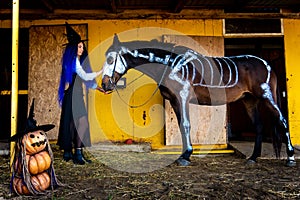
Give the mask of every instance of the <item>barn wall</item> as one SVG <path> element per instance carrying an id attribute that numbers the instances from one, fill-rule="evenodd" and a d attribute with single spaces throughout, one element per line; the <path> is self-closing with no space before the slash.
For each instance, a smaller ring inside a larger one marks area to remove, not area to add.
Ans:
<path id="1" fill-rule="evenodd" d="M 96 91 L 90 91 L 89 96 L 89 111 L 91 130 L 91 136 L 94 143 L 108 140 L 121 141 L 131 138 L 138 141 L 151 142 L 154 149 L 164 145 L 164 115 L 163 100 L 159 92 L 153 94 L 156 88 L 156 83 L 144 75 L 143 77 L 133 83 L 124 90 L 120 90 L 119 94 L 104 95 Z M 162 41 L 162 34 L 173 35 L 208 36 L 222 36 L 222 20 L 199 20 L 67 20 L 71 24 L 87 24 L 88 28 L 87 32 L 88 38 L 88 49 L 93 70 L 100 70 L 104 61 L 104 54 L 106 49 L 112 42 L 112 37 L 114 33 L 118 33 L 121 41 L 142 40 L 156 39 Z M 37 98 L 36 107 L 36 118 L 39 124 L 50 123 L 54 123 L 57 127 L 49 133 L 51 139 L 56 139 L 60 109 L 56 101 L 59 76 L 58 71 L 61 57 L 58 55 L 49 55 L 49 49 L 43 48 L 47 42 L 47 38 L 52 41 L 53 46 L 53 50 L 61 53 L 61 45 L 64 39 L 56 33 L 52 33 L 48 28 L 54 25 L 56 26 L 65 24 L 65 20 L 35 20 L 33 21 L 20 21 L 20 27 L 27 27 L 33 30 L 37 27 L 44 26 L 44 30 L 42 34 L 37 31 L 32 31 L 31 42 L 33 42 L 31 50 L 32 57 L 29 63 L 29 101 L 33 98 Z M 127 84 L 141 74 L 136 71 L 132 71 L 126 75 Z M 145 105 L 135 109 L 130 108 L 125 104 L 120 101 L 120 97 L 128 103 L 132 105 L 141 105 L 151 97 L 151 100 Z M 8 21 L 0 21 L 0 27 L 5 28 L 9 28 L 11 23 Z M 45 33 L 45 37 L 39 37 Z"/>
<path id="2" fill-rule="evenodd" d="M 288 117 L 289 121 L 291 138 L 294 145 L 300 145 L 300 136 L 299 132 L 300 128 L 300 104 L 299 106 L 300 92 L 299 88 L 300 72 L 299 62 L 300 54 L 300 20 L 286 19 L 283 20 L 284 34 L 285 55 L 286 65 L 287 91 L 288 105 Z"/>
<path id="3" fill-rule="evenodd" d="M 95 113 L 91 112 L 91 119 L 99 121 L 93 122 L 94 132 L 101 130 L 104 135 L 98 134 L 94 134 L 94 141 L 100 141 L 106 137 L 118 141 L 123 141 L 129 138 L 139 141 L 151 142 L 154 149 L 164 145 L 164 111 L 162 107 L 163 103 L 162 99 L 160 95 L 155 95 L 150 102 L 144 106 L 138 108 L 132 109 L 120 101 L 117 92 L 110 95 L 103 95 L 97 92 L 94 98 L 90 98 L 91 101 L 90 105 L 95 105 Z M 105 48 L 97 48 L 96 45 L 101 41 L 107 42 L 104 40 L 110 37 L 107 45 L 110 45 L 112 42 L 111 38 L 114 33 L 118 33 L 121 41 L 142 40 L 147 40 L 155 38 L 161 41 L 163 34 L 174 35 L 181 34 L 195 36 L 222 36 L 222 20 L 130 20 L 115 20 L 105 20 L 100 22 L 94 21 L 89 24 L 89 37 L 98 38 L 98 40 L 95 44 L 89 43 L 91 48 L 99 52 L 95 54 L 103 56 Z M 141 104 L 147 100 L 155 89 L 157 85 L 152 81 L 145 77 L 138 81 L 142 84 L 136 83 L 135 87 L 129 87 L 122 91 L 121 98 L 125 99 L 129 99 L 130 104 L 137 105 Z M 127 75 L 127 82 L 131 82 L 136 77 L 140 75 L 135 71 L 129 71 Z M 146 27 L 157 27 L 153 30 L 143 29 Z M 104 60 L 101 58 L 96 61 Z M 98 66 L 101 62 L 94 65 Z"/>
<path id="4" fill-rule="evenodd" d="M 199 20 L 67 20 L 72 24 L 88 24 L 88 48 L 89 52 L 93 57 L 93 67 L 95 70 L 100 68 L 104 60 L 104 52 L 111 43 L 111 38 L 114 33 L 121 33 L 129 30 L 136 29 L 135 38 L 147 39 L 155 37 L 160 38 L 154 33 L 146 33 L 139 31 L 144 27 L 156 27 L 172 29 L 186 35 L 203 36 L 222 36 L 222 20 L 204 20 Z M 300 74 L 299 67 L 298 67 L 300 51 L 299 47 L 300 43 L 300 20 L 284 19 L 283 21 L 285 48 L 286 69 L 288 96 L 289 120 L 292 142 L 296 145 L 300 145 L 300 136 L 297 132 L 300 125 L 300 118 L 298 101 L 300 94 L 297 87 Z M 92 136 L 93 142 L 103 141 L 107 139 L 119 140 L 121 141 L 132 136 L 125 133 L 123 127 L 119 128 L 111 114 L 112 110 L 111 100 L 116 98 L 111 95 L 103 95 L 93 91 L 89 93 Z M 36 119 L 40 124 L 47 123 L 54 123 L 58 126 L 57 121 L 57 117 L 60 113 L 58 106 L 44 100 L 50 98 L 52 102 L 55 96 L 49 97 L 43 96 L 38 92 L 41 90 L 47 90 L 47 95 L 51 94 L 56 95 L 57 85 L 49 87 L 52 89 L 42 89 L 30 92 L 38 93 L 41 102 L 37 102 L 36 106 L 42 106 L 36 109 Z M 160 95 L 155 95 L 150 106 L 143 108 L 139 111 L 131 111 L 128 109 L 121 112 L 127 112 L 125 116 L 119 112 L 120 118 L 126 119 L 133 116 L 134 120 L 140 125 L 144 126 L 144 122 L 141 118 L 141 113 L 149 108 L 156 111 L 150 115 L 156 119 L 155 124 L 160 121 L 164 122 L 163 115 L 160 106 L 154 107 L 152 105 L 162 105 L 162 100 Z M 42 20 L 24 21 L 20 20 L 20 28 L 28 28 L 34 26 L 63 25 L 66 20 Z M 150 141 L 156 146 L 163 145 L 164 136 L 162 127 L 157 133 L 150 137 L 146 136 L 141 140 Z M 149 84 L 139 88 L 139 92 L 144 96 L 145 86 L 150 92 L 155 88 L 154 83 L 146 79 L 142 79 L 142 81 L 149 81 Z M 52 66 L 57 65 L 61 61 L 58 57 L 50 63 L 45 56 L 40 56 L 44 64 L 48 63 Z M 11 28 L 11 20 L 0 20 L 0 28 Z M 28 85 L 35 85 L 34 80 L 40 81 L 39 78 L 30 72 L 29 76 L 31 80 Z M 45 82 L 57 83 L 57 73 L 52 79 L 46 75 Z M 130 40 L 130 37 L 122 35 L 120 40 Z M 124 124 L 133 129 L 132 119 L 130 123 Z M 56 138 L 57 132 L 53 130 L 51 137 Z M 136 76 L 134 71 L 128 78 Z M 151 120 L 145 123 L 147 126 L 153 122 Z M 34 97 L 29 93 L 29 101 Z M 38 66 L 30 66 L 31 70 Z M 50 117 L 45 117 L 45 111 Z M 41 52 L 45 50 L 44 48 L 40 48 Z M 138 101 L 143 101 L 143 98 Z"/>

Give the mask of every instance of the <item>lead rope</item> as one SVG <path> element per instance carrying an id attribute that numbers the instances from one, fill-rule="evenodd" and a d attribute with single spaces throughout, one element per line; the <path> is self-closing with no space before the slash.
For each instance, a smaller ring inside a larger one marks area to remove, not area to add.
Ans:
<path id="1" fill-rule="evenodd" d="M 126 102 L 125 101 L 120 95 L 118 90 L 116 86 L 115 89 L 118 95 L 122 102 L 128 106 L 128 107 L 133 108 L 138 108 L 143 106 L 147 104 L 152 98 L 156 93 L 161 85 L 161 84 L 163 80 L 168 67 L 168 65 L 173 53 L 173 50 L 166 65 L 165 64 L 165 68 L 161 78 L 156 88 L 152 94 L 144 103 L 137 105 L 131 105 Z M 139 78 L 145 74 L 142 74 Z M 130 83 L 134 83 L 132 82 L 134 81 L 130 82 Z M 138 79 L 133 80 L 135 81 Z"/>
<path id="2" fill-rule="evenodd" d="M 158 90 L 161 84 L 167 70 L 167 66 L 165 66 L 165 69 L 162 76 L 160 81 L 156 88 L 152 94 L 144 103 L 137 105 L 131 105 L 126 102 L 125 101 L 121 96 L 117 88 L 117 86 L 115 89 L 118 95 L 122 102 L 131 108 L 138 108 L 143 106 L 147 104 L 152 98 L 156 93 Z"/>

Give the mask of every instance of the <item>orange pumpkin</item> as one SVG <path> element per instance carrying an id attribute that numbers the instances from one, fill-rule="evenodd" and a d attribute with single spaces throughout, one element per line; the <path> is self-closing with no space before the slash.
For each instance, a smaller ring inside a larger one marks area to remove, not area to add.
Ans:
<path id="1" fill-rule="evenodd" d="M 27 145 L 26 146 L 26 152 L 27 154 L 32 155 L 41 151 L 44 150 L 47 144 L 47 138 L 45 132 L 41 130 L 36 130 L 38 131 L 30 132 L 28 133 L 23 136 L 23 144 Z"/>
<path id="2" fill-rule="evenodd" d="M 50 169 L 49 168 L 51 164 L 51 159 L 49 153 L 47 151 L 43 151 L 41 152 L 36 154 L 29 157 L 29 159 L 26 155 L 26 157 L 28 164 L 29 173 L 34 175 L 42 172 L 48 169 Z"/>
<path id="3" fill-rule="evenodd" d="M 50 184 L 50 177 L 48 173 L 46 171 L 35 176 L 32 176 L 30 180 L 31 180 L 31 183 L 35 190 L 42 192 L 49 188 Z M 16 193 L 21 194 L 29 195 L 30 193 L 27 186 L 25 184 L 21 178 L 19 178 L 15 177 L 13 181 L 13 187 L 16 192 Z"/>
<path id="4" fill-rule="evenodd" d="M 35 176 L 32 176 L 31 178 L 31 182 L 34 188 L 38 191 L 42 192 L 47 189 L 50 185 L 50 177 L 48 173 L 46 172 L 44 172 L 39 174 Z"/>
<path id="5" fill-rule="evenodd" d="M 16 193 L 18 194 L 22 194 L 29 195 L 30 193 L 27 187 L 21 178 L 14 177 L 16 178 L 13 179 L 13 187 Z"/>

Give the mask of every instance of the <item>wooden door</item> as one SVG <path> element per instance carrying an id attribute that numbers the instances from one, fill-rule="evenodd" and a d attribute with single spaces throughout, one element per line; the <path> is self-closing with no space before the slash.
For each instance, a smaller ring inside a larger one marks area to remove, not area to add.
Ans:
<path id="1" fill-rule="evenodd" d="M 203 106 L 190 104 L 191 137 L 192 144 L 227 144 L 226 123 L 226 105 L 220 106 Z M 189 37 L 185 36 L 173 35 L 166 35 L 162 38 L 164 42 L 176 43 L 174 44 L 186 46 L 202 54 L 210 56 L 224 56 L 224 41 L 223 37 L 195 36 Z M 166 132 L 166 145 L 182 145 L 181 134 L 177 123 L 177 119 L 175 114 L 168 100 L 165 100 L 165 111 L 166 113 L 165 118 L 166 126 L 165 124 Z"/>
<path id="2" fill-rule="evenodd" d="M 35 118 L 39 124 L 56 124 L 55 128 L 49 131 L 47 135 L 50 140 L 55 140 L 57 138 L 60 116 L 60 108 L 58 102 L 58 88 L 60 79 L 62 54 L 65 47 L 62 45 L 68 43 L 65 33 L 65 25 L 50 25 L 45 26 L 32 26 L 29 31 L 30 41 L 29 50 L 30 48 L 29 61 L 28 93 L 28 103 L 31 104 L 32 99 L 35 98 Z M 73 29 L 80 35 L 82 39 L 87 38 L 87 24 L 77 25 L 71 25 Z"/>

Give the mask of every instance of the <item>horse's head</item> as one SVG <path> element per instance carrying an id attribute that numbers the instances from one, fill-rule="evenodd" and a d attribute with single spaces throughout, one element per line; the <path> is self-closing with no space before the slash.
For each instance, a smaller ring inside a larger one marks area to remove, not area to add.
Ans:
<path id="1" fill-rule="evenodd" d="M 117 35 L 115 34 L 112 46 L 109 48 L 106 54 L 106 60 L 103 67 L 102 86 L 103 90 L 106 92 L 112 91 L 115 87 L 118 81 L 126 71 L 127 69 L 127 64 L 123 56 L 122 55 L 122 48 L 120 44 L 121 44 L 119 40 Z"/>

